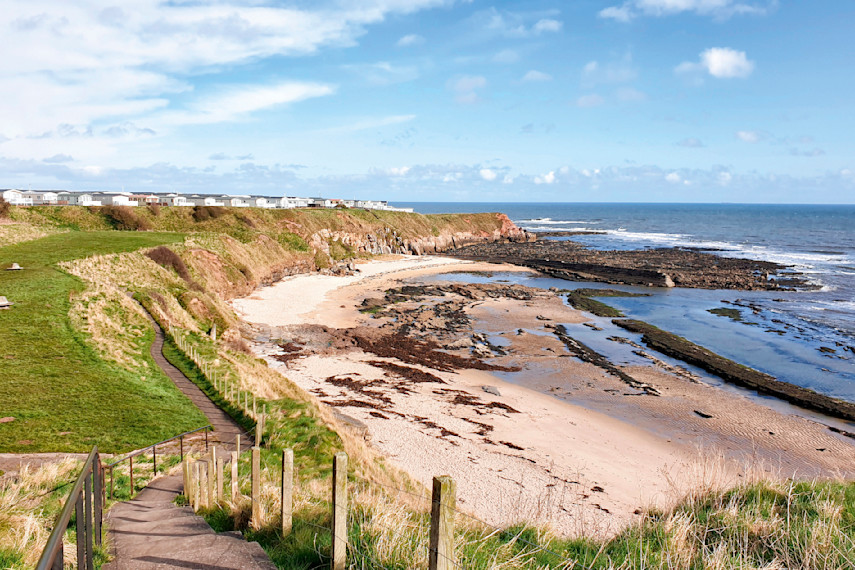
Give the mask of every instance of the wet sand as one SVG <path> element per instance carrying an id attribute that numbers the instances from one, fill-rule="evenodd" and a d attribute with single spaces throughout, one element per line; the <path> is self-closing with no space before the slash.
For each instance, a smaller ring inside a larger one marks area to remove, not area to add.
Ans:
<path id="1" fill-rule="evenodd" d="M 693 484 L 727 485 L 756 476 L 855 476 L 852 442 L 808 420 L 779 413 L 746 398 L 671 373 L 654 365 L 621 369 L 630 377 L 654 389 L 658 396 L 637 389 L 599 367 L 575 359 L 549 327 L 556 323 L 583 323 L 587 318 L 550 292 L 532 293 L 531 299 L 480 296 L 478 289 L 396 302 L 386 316 L 358 312 L 363 300 L 382 297 L 386 290 L 422 276 L 452 271 L 521 271 L 519 267 L 432 258 L 398 258 L 361 264 L 361 273 L 348 277 L 309 275 L 293 276 L 233 303 L 238 312 L 257 332 L 255 350 L 300 387 L 366 426 L 371 442 L 397 465 L 428 486 L 433 475 L 449 474 L 457 480 L 459 506 L 488 522 L 499 525 L 528 520 L 551 524 L 561 535 L 616 533 L 648 506 L 666 507 Z M 412 335 L 428 342 L 436 338 L 451 354 L 476 357 L 491 366 L 519 368 L 515 373 L 465 368 L 437 370 L 411 359 L 382 356 L 357 348 L 356 339 L 377 337 L 381 345 L 406 319 Z M 496 348 L 485 347 L 477 335 L 482 333 Z M 284 350 L 269 339 L 291 344 Z"/>

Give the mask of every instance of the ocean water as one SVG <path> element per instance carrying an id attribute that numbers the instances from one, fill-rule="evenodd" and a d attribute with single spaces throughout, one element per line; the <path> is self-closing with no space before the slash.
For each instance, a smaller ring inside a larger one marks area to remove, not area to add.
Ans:
<path id="1" fill-rule="evenodd" d="M 639 249 L 663 247 L 692 247 L 718 255 L 772 261 L 790 266 L 790 271 L 802 274 L 818 289 L 798 292 L 754 292 L 723 290 L 675 289 L 619 287 L 504 274 L 490 277 L 542 287 L 609 287 L 649 293 L 648 297 L 602 299 L 631 317 L 641 319 L 687 338 L 729 358 L 768 373 L 780 379 L 855 403 L 855 353 L 850 347 L 855 347 L 855 206 L 697 204 L 406 203 L 421 213 L 502 211 L 521 227 L 533 231 L 589 230 L 603 233 L 569 237 L 594 249 Z M 617 332 L 608 329 L 601 335 L 578 330 L 579 339 L 619 362 L 634 363 L 615 343 L 605 341 L 606 336 Z M 714 314 L 708 310 L 722 307 L 740 310 L 741 321 Z"/>

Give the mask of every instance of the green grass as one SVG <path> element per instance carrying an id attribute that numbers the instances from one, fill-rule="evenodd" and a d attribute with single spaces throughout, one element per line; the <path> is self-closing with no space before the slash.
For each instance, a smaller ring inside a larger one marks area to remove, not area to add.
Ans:
<path id="1" fill-rule="evenodd" d="M 855 482 L 808 481 L 759 482 L 721 491 L 712 491 L 691 496 L 668 512 L 651 512 L 610 540 L 556 538 L 538 528 L 522 525 L 498 529 L 471 522 L 467 517 L 457 515 L 455 558 L 460 567 L 469 569 L 514 568 L 536 569 L 561 568 L 702 570 L 713 568 L 780 568 L 831 569 L 851 568 L 855 559 Z M 429 522 L 428 511 L 410 511 L 392 502 L 350 504 L 348 519 L 348 568 L 377 567 L 402 570 L 425 567 Z M 241 528 L 249 540 L 259 540 L 279 569 L 317 569 L 329 564 L 330 532 L 330 504 L 320 502 L 295 512 L 292 535 L 282 537 L 275 523 L 257 531 L 235 525 L 227 510 L 206 510 L 205 517 L 217 531 Z M 244 523 L 249 513 L 242 513 Z"/>
<path id="2" fill-rule="evenodd" d="M 0 452 L 86 452 L 96 443 L 103 452 L 120 452 L 141 447 L 205 423 L 204 417 L 166 377 L 158 372 L 146 352 L 145 357 L 151 365 L 145 380 L 117 365 L 102 360 L 88 342 L 85 334 L 73 328 L 69 319 L 70 295 L 85 288 L 85 283 L 58 268 L 56 263 L 94 255 L 124 252 L 182 241 L 183 235 L 174 233 L 120 232 L 68 232 L 0 248 L 0 267 L 16 262 L 26 269 L 16 272 L 0 271 L 0 293 L 16 304 L 10 310 L 0 311 L 0 384 L 3 392 L 2 415 L 14 417 L 16 421 L 0 424 Z M 143 343 L 148 347 L 153 339 L 152 331 Z"/>

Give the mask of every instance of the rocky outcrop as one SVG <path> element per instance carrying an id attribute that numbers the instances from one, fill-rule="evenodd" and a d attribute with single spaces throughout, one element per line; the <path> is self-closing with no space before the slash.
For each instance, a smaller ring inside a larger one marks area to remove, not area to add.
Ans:
<path id="1" fill-rule="evenodd" d="M 435 235 L 417 236 L 402 236 L 394 229 L 387 227 L 367 233 L 358 233 L 346 231 L 337 231 L 324 228 L 314 233 L 308 240 L 309 246 L 328 255 L 336 242 L 353 253 L 421 255 L 444 252 L 475 244 L 509 242 L 524 242 L 535 241 L 536 236 L 518 227 L 504 214 L 496 214 L 500 223 L 498 228 L 488 232 L 480 230 L 451 232 L 446 230 Z"/>

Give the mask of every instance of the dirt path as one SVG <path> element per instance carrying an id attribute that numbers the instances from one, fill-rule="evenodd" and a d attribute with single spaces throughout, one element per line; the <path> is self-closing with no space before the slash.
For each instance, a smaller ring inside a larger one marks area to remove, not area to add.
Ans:
<path id="1" fill-rule="evenodd" d="M 244 430 L 224 411 L 218 407 L 192 382 L 177 368 L 168 361 L 163 354 L 164 334 L 160 326 L 152 319 L 152 323 L 155 329 L 156 337 L 150 349 L 151 355 L 155 362 L 173 382 L 193 403 L 197 408 L 203 412 L 214 429 L 213 434 L 213 441 L 231 450 L 236 435 L 241 434 L 241 441 L 249 445 L 253 444 L 252 436 Z"/>

